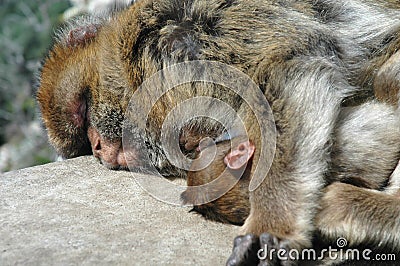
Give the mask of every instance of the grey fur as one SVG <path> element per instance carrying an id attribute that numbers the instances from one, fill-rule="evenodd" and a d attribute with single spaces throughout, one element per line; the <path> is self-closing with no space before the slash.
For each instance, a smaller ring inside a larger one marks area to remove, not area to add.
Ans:
<path id="1" fill-rule="evenodd" d="M 357 178 L 361 183 L 356 185 L 379 190 L 386 186 L 389 178 L 399 161 L 400 149 L 400 116 L 393 106 L 375 102 L 370 102 L 357 107 L 346 108 L 342 110 L 335 135 L 335 143 L 332 155 L 332 179 L 348 183 L 357 182 Z"/>

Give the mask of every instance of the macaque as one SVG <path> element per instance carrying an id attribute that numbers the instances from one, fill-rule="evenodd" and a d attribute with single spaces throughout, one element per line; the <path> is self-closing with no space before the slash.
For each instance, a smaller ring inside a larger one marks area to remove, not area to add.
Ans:
<path id="1" fill-rule="evenodd" d="M 239 168 L 246 167 L 246 169 L 243 173 L 231 167 L 228 170 L 225 177 L 223 177 L 239 181 L 234 187 L 217 200 L 201 205 L 196 205 L 193 207 L 193 211 L 200 213 L 206 218 L 211 220 L 238 225 L 242 225 L 248 215 L 250 210 L 249 193 L 248 187 L 249 187 L 251 164 L 247 165 L 239 165 Z M 221 174 L 227 166 L 224 159 L 231 149 L 231 144 L 228 139 L 217 144 L 217 152 L 213 161 L 208 167 L 199 171 L 188 171 L 187 184 L 189 186 L 197 186 L 209 183 Z M 194 197 L 202 197 L 203 193 L 196 192 L 198 193 L 191 192 L 190 188 L 181 195 L 185 203 L 190 203 L 194 202 Z M 198 156 L 209 157 L 205 154 L 213 152 L 208 148 L 206 147 L 198 151 Z M 197 164 L 201 164 L 199 160 L 191 166 L 197 168 Z M 220 183 L 221 189 L 225 189 L 225 182 Z M 244 148 L 248 148 L 251 143 L 245 143 Z M 218 187 L 214 185 L 214 189 L 218 189 Z M 249 159 L 251 163 L 251 157 Z"/>
<path id="2" fill-rule="evenodd" d="M 346 173 L 348 165 L 344 164 L 332 152 L 332 145 L 344 106 L 356 106 L 373 98 L 390 99 L 395 94 L 396 84 L 390 86 L 389 93 L 383 89 L 374 96 L 374 80 L 380 88 L 397 79 L 391 74 L 386 78 L 384 73 L 396 73 L 395 67 L 385 71 L 385 64 L 390 60 L 397 61 L 396 52 L 400 27 L 400 14 L 394 1 L 364 0 L 316 1 L 212 0 L 140 0 L 127 9 L 108 18 L 79 20 L 59 33 L 58 40 L 43 63 L 37 96 L 50 141 L 60 154 L 66 158 L 93 153 L 109 169 L 143 170 L 151 163 L 162 176 L 186 176 L 187 171 L 171 163 L 162 144 L 163 121 L 169 118 L 168 114 L 186 101 L 198 97 L 211 97 L 226 103 L 235 111 L 240 111 L 245 103 L 241 95 L 220 84 L 199 79 L 177 84 L 153 103 L 153 94 L 159 92 L 161 85 L 185 77 L 206 75 L 208 70 L 203 67 L 164 76 L 152 87 L 143 89 L 143 85 L 160 71 L 184 62 L 213 61 L 228 65 L 248 76 L 260 89 L 256 91 L 244 87 L 242 91 L 252 95 L 262 92 L 263 96 L 254 98 L 267 100 L 273 112 L 277 137 L 273 162 L 268 172 L 255 177 L 257 165 L 262 165 L 260 131 L 255 128 L 248 130 L 248 142 L 242 142 L 244 148 L 225 160 L 234 168 L 251 158 L 248 174 L 251 179 L 265 179 L 257 188 L 249 193 L 250 212 L 243 226 L 243 232 L 252 239 L 260 238 L 263 243 L 273 243 L 273 247 L 300 250 L 311 246 L 313 234 L 318 230 L 316 218 L 319 213 L 320 201 L 333 194 L 353 188 L 350 184 L 361 186 L 366 194 L 374 193 L 364 189 L 383 189 L 388 179 L 382 175 L 393 169 L 396 162 L 378 162 L 377 166 L 383 166 L 381 175 L 372 173 L 373 178 L 357 175 L 357 171 Z M 230 115 L 225 119 L 215 104 L 205 102 L 192 108 L 210 114 L 219 114 L 222 120 L 206 118 L 202 116 L 184 119 L 185 111 L 178 112 L 172 117 L 178 133 L 176 152 L 192 158 L 201 147 L 200 142 L 205 138 L 217 139 L 226 132 L 232 132 Z M 238 240 L 229 264 L 244 263 L 250 245 Z M 147 106 L 151 107 L 145 119 L 125 118 L 126 110 L 140 115 Z M 131 111 L 129 102 L 136 92 L 144 94 Z M 230 75 L 225 68 L 213 69 L 215 76 Z M 257 127 L 253 119 L 244 119 L 245 128 Z M 129 131 L 128 149 L 123 144 L 122 134 Z M 334 235 L 329 217 L 327 231 Z M 330 193 L 327 185 L 331 183 L 337 187 Z M 332 179 L 328 173 L 343 173 Z M 349 183 L 336 186 L 335 180 Z M 344 198 L 343 203 L 351 203 L 351 198 Z M 274 259 L 270 263 L 288 263 Z M 362 165 L 372 167 L 369 163 L 361 161 Z M 236 157 L 245 150 L 245 157 Z M 397 211 L 394 206 L 388 213 Z M 145 150 L 150 156 L 142 155 Z"/>

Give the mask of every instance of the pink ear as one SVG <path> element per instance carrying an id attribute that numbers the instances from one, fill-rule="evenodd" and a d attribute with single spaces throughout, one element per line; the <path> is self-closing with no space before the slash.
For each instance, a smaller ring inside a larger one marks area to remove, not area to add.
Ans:
<path id="1" fill-rule="evenodd" d="M 87 117 L 87 105 L 85 99 L 80 98 L 77 100 L 73 101 L 69 104 L 69 108 L 68 110 L 71 115 L 71 119 L 75 127 L 83 127 L 85 124 Z"/>
<path id="2" fill-rule="evenodd" d="M 239 169 L 247 164 L 250 159 L 253 155 L 255 150 L 255 146 L 250 141 L 246 141 L 241 143 L 235 148 L 230 151 L 225 157 L 224 159 L 224 163 L 231 169 L 235 170 Z"/>

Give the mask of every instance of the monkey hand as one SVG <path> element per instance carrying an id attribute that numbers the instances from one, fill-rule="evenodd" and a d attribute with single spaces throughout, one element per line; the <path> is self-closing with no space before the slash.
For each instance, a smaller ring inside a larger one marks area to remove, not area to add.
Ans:
<path id="1" fill-rule="evenodd" d="M 294 264 L 292 260 L 284 260 L 283 257 L 288 255 L 289 250 L 288 241 L 280 240 L 276 237 L 268 233 L 262 233 L 259 238 L 255 235 L 251 234 L 236 237 L 234 241 L 234 245 L 231 256 L 229 258 L 226 264 L 228 266 L 232 266 L 257 265 L 261 266 L 268 265 L 281 265 L 285 266 Z"/>

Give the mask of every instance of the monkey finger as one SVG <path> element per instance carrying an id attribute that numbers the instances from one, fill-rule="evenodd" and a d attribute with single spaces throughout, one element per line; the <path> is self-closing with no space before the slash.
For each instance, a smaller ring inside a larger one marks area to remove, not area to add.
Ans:
<path id="1" fill-rule="evenodd" d="M 289 249 L 288 242 L 283 240 L 278 239 L 277 237 L 269 233 L 264 233 L 260 235 L 259 240 L 261 248 L 259 252 L 258 256 L 260 260 L 259 266 L 275 265 L 279 265 L 288 266 L 293 264 L 293 261 L 289 260 Z M 260 254 L 263 254 L 261 258 Z"/>

